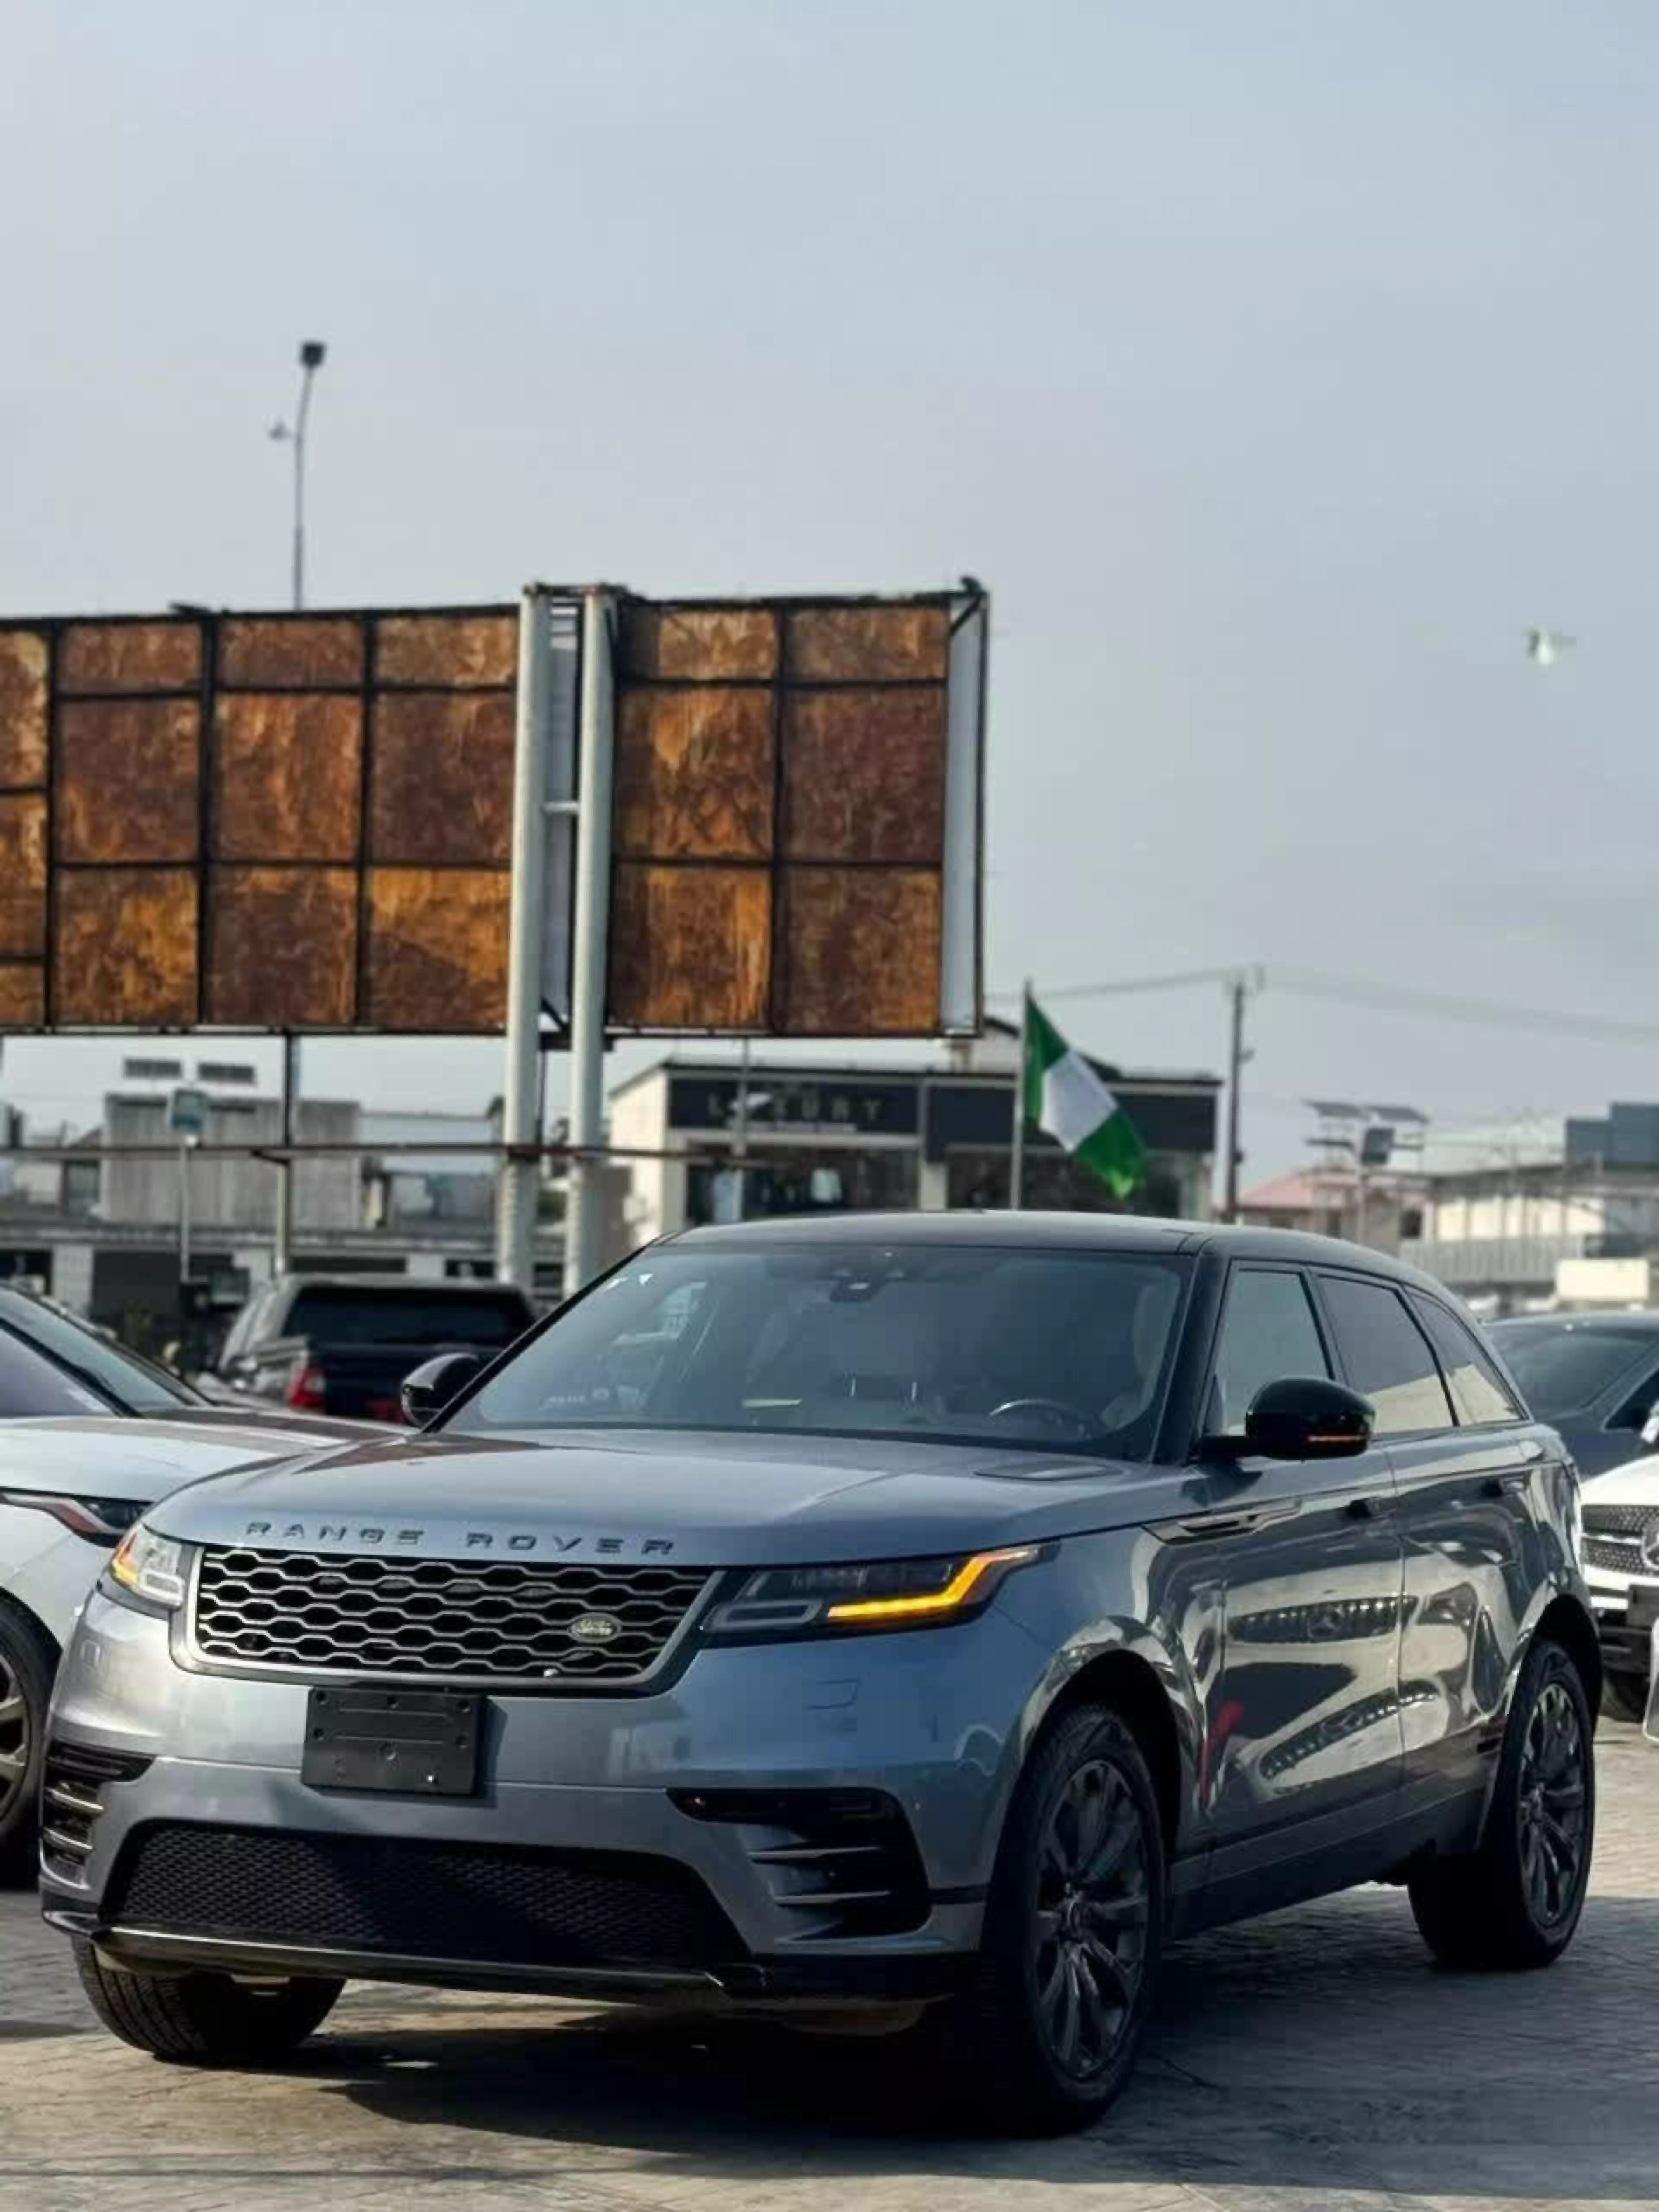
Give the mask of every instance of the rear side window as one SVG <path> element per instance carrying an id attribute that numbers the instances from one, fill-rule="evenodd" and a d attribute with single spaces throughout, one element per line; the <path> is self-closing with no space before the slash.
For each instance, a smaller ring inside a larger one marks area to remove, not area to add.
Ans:
<path id="1" fill-rule="evenodd" d="M 1522 1417 L 1519 1407 L 1471 1328 L 1433 1299 L 1413 1294 L 1410 1304 L 1438 1356 L 1461 1425 L 1479 1425 L 1515 1421 Z"/>
<path id="2" fill-rule="evenodd" d="M 1321 1295 L 1332 1324 L 1348 1382 L 1375 1407 L 1375 1435 L 1383 1437 L 1448 1428 L 1454 1425 L 1451 1406 L 1432 1349 L 1398 1293 L 1389 1285 L 1349 1278 L 1321 1277 Z"/>
<path id="3" fill-rule="evenodd" d="M 1243 1267 L 1235 1271 L 1230 1285 L 1218 1348 L 1207 1426 L 1215 1434 L 1243 1435 L 1250 1401 L 1267 1383 L 1293 1377 L 1329 1376 L 1329 1366 L 1303 1277 L 1292 1273 Z"/>
<path id="4" fill-rule="evenodd" d="M 284 1335 L 312 1336 L 335 1345 L 359 1345 L 504 1346 L 528 1327 L 526 1309 L 518 1296 L 447 1291 L 436 1284 L 429 1288 L 355 1290 L 343 1286 L 319 1285 L 300 1290 L 283 1326 Z"/>

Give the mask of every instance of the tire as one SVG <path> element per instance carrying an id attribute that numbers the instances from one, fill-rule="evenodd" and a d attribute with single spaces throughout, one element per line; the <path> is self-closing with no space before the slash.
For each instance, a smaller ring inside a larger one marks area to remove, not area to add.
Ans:
<path id="1" fill-rule="evenodd" d="M 1601 1701 L 1601 1712 L 1610 1719 L 1641 1723 L 1645 1717 L 1649 1690 L 1645 1678 L 1630 1673 L 1608 1671 L 1604 1674 Z"/>
<path id="2" fill-rule="evenodd" d="M 1569 1653 L 1550 1638 L 1540 1637 L 1526 1656 L 1508 1721 L 1484 1838 L 1475 1852 L 1431 1863 L 1408 1881 L 1410 1899 L 1419 1931 L 1437 1959 L 1445 1966 L 1486 1971 L 1517 1971 L 1548 1966 L 1567 1948 L 1581 1917 L 1594 1844 L 1595 1794 L 1592 1717 L 1582 1679 Z"/>
<path id="3" fill-rule="evenodd" d="M 171 2063 L 256 2069 L 279 2063 L 291 2056 L 326 2018 L 343 1985 L 337 1980 L 294 1978 L 274 1985 L 246 1986 L 220 1972 L 193 1972 L 171 1977 L 106 1966 L 90 1943 L 76 1938 L 73 1948 L 82 1987 L 105 2027 L 135 2048 Z"/>
<path id="4" fill-rule="evenodd" d="M 48 1639 L 27 1613 L 0 1599 L 0 1882 L 9 1886 L 29 1884 L 37 1875 L 38 1807 L 48 1708 L 56 1668 L 56 1655 Z"/>
<path id="5" fill-rule="evenodd" d="M 929 2014 L 920 2033 L 931 2037 L 949 2104 L 975 2127 L 1003 2134 L 1048 2135 L 1085 2127 L 1105 2112 L 1131 2074 L 1159 1977 L 1165 1911 L 1166 1858 L 1157 1795 L 1140 1747 L 1123 1718 L 1109 1706 L 1091 1704 L 1065 1714 L 1040 1741 L 1018 1784 L 1002 1838 L 974 1977 L 968 1989 Z"/>

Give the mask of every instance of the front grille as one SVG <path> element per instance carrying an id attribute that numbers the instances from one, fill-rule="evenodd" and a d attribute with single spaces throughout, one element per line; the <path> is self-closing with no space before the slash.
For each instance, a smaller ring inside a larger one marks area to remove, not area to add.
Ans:
<path id="1" fill-rule="evenodd" d="M 1639 1504 L 1589 1504 L 1583 1508 L 1583 1525 L 1587 1532 L 1640 1540 L 1650 1524 L 1659 1520 L 1659 1509 Z"/>
<path id="2" fill-rule="evenodd" d="M 151 1763 L 147 1757 L 71 1745 L 53 1739 L 48 1745 L 43 1765 L 40 1802 L 40 1831 L 44 1856 L 51 1871 L 77 1880 L 91 1853 L 94 1826 L 105 1809 L 103 1790 L 108 1783 L 134 1780 L 143 1775 Z"/>
<path id="3" fill-rule="evenodd" d="M 649 1676 L 710 1583 L 709 1571 L 652 1565 L 495 1562 L 272 1552 L 245 1547 L 208 1547 L 203 1551 L 193 1606 L 196 1649 L 210 1661 L 316 1674 L 441 1677 L 450 1680 L 626 1685 Z M 609 1623 L 601 1639 L 572 1636 L 574 1625 Z"/>
<path id="4" fill-rule="evenodd" d="M 119 1860 L 110 1893 L 109 1917 L 126 1927 L 208 1938 L 511 1966 L 689 1971 L 742 1960 L 744 1947 L 700 1879 L 675 1862 L 644 1856 L 540 1850 L 163 1824 L 137 1830 Z"/>
<path id="5" fill-rule="evenodd" d="M 1583 1565 L 1617 1574 L 1652 1578 L 1655 1570 L 1644 1560 L 1641 1543 L 1636 1540 L 1591 1535 L 1586 1533 L 1583 1544 Z"/>

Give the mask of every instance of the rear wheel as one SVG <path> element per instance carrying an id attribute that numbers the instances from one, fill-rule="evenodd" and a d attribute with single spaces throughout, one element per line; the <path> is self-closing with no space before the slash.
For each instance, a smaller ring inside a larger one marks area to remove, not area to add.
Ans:
<path id="1" fill-rule="evenodd" d="M 1128 1725 L 1109 1707 L 1089 1705 L 1067 1714 L 1042 1741 L 1020 1782 L 1005 1832 L 973 1985 L 924 2024 L 939 2040 L 950 2094 L 980 2124 L 1004 2132 L 1053 2133 L 1088 2124 L 1108 2108 L 1132 2070 L 1159 1972 L 1164 1914 L 1165 1863 L 1158 1802 L 1146 1760 Z"/>
<path id="2" fill-rule="evenodd" d="M 106 1965 L 90 1943 L 78 1939 L 73 1947 L 82 1989 L 104 2026 L 130 2045 L 159 2058 L 175 2063 L 254 2069 L 279 2063 L 291 2055 L 326 2018 L 343 1985 L 337 1980 L 295 1978 L 270 1984 L 244 1984 L 222 1973 L 198 1972 L 167 1976 L 118 1969 Z"/>
<path id="3" fill-rule="evenodd" d="M 1540 1638 L 1529 1651 L 1515 1692 L 1483 1841 L 1473 1854 L 1432 1863 L 1409 1881 L 1409 1894 L 1419 1929 L 1436 1957 L 1448 1966 L 1507 1972 L 1549 1965 L 1568 1948 L 1582 1912 L 1594 1843 L 1595 1784 L 1590 1710 L 1581 1677 L 1568 1651 L 1548 1638 Z"/>
<path id="4" fill-rule="evenodd" d="M 10 1883 L 32 1881 L 36 1870 L 37 1807 L 47 1716 L 56 1658 L 42 1632 L 20 1609 L 0 1600 L 0 1881 Z"/>

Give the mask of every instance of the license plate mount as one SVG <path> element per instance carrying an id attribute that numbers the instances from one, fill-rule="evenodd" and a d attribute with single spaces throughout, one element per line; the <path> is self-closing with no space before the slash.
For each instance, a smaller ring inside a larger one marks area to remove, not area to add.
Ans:
<path id="1" fill-rule="evenodd" d="M 450 1797 L 473 1796 L 478 1789 L 483 1701 L 477 1695 L 413 1689 L 390 1690 L 349 1686 L 310 1690 L 301 1771 L 302 1783 L 319 1790 Z"/>

